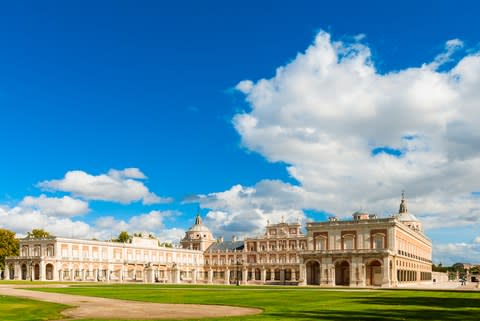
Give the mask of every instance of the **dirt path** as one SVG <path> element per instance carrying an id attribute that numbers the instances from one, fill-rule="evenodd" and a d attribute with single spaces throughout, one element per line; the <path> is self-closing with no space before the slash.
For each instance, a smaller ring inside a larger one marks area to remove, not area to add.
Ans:
<path id="1" fill-rule="evenodd" d="M 63 311 L 62 314 L 69 319 L 96 318 L 101 319 L 115 319 L 124 320 L 133 319 L 137 320 L 166 319 L 195 319 L 205 317 L 228 317 L 257 314 L 262 312 L 260 309 L 213 305 L 181 304 L 165 304 L 133 301 L 102 298 L 76 295 L 31 291 L 23 289 L 19 289 L 17 285 L 0 285 L 0 295 L 6 295 L 64 304 L 73 306 L 75 307 Z"/>

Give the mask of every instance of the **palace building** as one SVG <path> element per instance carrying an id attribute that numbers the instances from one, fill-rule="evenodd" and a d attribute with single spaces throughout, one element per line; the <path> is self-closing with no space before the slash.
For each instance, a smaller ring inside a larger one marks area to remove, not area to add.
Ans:
<path id="1" fill-rule="evenodd" d="M 275 284 L 365 287 L 370 286 L 393 287 L 403 284 L 414 284 L 431 281 L 432 263 L 432 242 L 424 235 L 421 222 L 412 214 L 408 212 L 406 198 L 402 195 L 399 212 L 383 219 L 365 212 L 355 212 L 351 220 L 342 220 L 332 217 L 326 222 L 308 222 L 304 234 L 299 223 L 287 223 L 267 224 L 264 235 L 242 239 L 232 238 L 227 242 L 222 238 L 215 239 L 198 214 L 193 225 L 185 234 L 178 247 L 161 247 L 158 240 L 145 235 L 133 238 L 131 243 L 92 241 L 54 237 L 42 239 L 20 239 L 20 256 L 6 258 L 5 279 L 76 281 L 140 282 L 230 284 Z"/>

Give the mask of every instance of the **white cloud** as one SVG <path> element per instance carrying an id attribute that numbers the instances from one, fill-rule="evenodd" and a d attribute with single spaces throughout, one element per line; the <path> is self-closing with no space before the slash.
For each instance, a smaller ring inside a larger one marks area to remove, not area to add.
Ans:
<path id="1" fill-rule="evenodd" d="M 467 224 L 478 220 L 478 200 L 470 194 L 479 188 L 476 178 L 480 173 L 480 114 L 477 110 L 480 99 L 480 57 L 477 53 L 463 57 L 454 67 L 446 71 L 437 71 L 438 66 L 450 60 L 454 51 L 463 45 L 458 39 L 447 42 L 445 52 L 435 58 L 434 63 L 383 74 L 377 73 L 368 47 L 359 42 L 346 43 L 332 41 L 329 34 L 320 32 L 311 46 L 288 64 L 278 68 L 273 79 L 243 80 L 236 87 L 245 94 L 252 111 L 235 115 L 233 122 L 246 148 L 258 152 L 272 162 L 280 161 L 288 164 L 288 171 L 299 183 L 306 207 L 329 212 L 344 216 L 361 207 L 377 212 L 396 211 L 400 192 L 404 188 L 411 199 L 411 211 L 429 216 L 427 227 L 445 226 L 447 215 L 454 212 L 458 219 L 455 224 Z M 373 154 L 372 149 L 386 146 L 401 152 L 400 158 L 386 153 Z M 292 204 L 292 209 L 302 209 L 296 204 Z M 278 199 L 272 190 L 271 197 Z"/>
<path id="2" fill-rule="evenodd" d="M 147 232 L 153 234 L 163 241 L 178 243 L 185 231 L 177 228 L 166 228 L 164 224 L 164 218 L 173 216 L 178 213 L 170 211 L 151 211 L 148 213 L 132 216 L 126 221 L 110 216 L 99 217 L 93 224 L 89 224 L 83 221 L 66 218 L 50 213 L 50 208 L 42 209 L 37 209 L 19 204 L 13 207 L 0 207 L 0 226 L 15 232 L 21 237 L 25 236 L 28 232 L 35 228 L 41 228 L 56 236 L 89 239 L 94 238 L 102 240 L 107 240 L 118 236 L 121 231 L 127 231 L 131 234 L 141 232 Z"/>
<path id="3" fill-rule="evenodd" d="M 83 198 L 87 200 L 97 200 L 117 202 L 125 204 L 141 200 L 145 204 L 166 203 L 172 200 L 169 198 L 161 198 L 152 192 L 139 180 L 147 178 L 138 168 L 128 168 L 123 170 L 117 170 L 111 169 L 108 173 L 95 176 L 79 170 L 67 172 L 63 179 L 57 180 L 44 181 L 38 184 L 42 189 L 67 192 L 72 193 L 74 196 Z"/>
<path id="4" fill-rule="evenodd" d="M 19 236 L 25 236 L 30 231 L 35 228 L 41 228 L 49 232 L 54 235 L 69 237 L 77 237 L 82 238 L 87 237 L 95 237 L 97 234 L 87 223 L 69 218 L 60 217 L 55 215 L 51 215 L 44 213 L 40 210 L 16 206 L 12 208 L 4 207 L 0 207 L 0 226 L 18 233 Z"/>
<path id="5" fill-rule="evenodd" d="M 251 187 L 244 187 L 240 185 L 233 186 L 231 189 L 224 192 L 201 195 L 196 199 L 192 199 L 192 201 L 199 201 L 203 207 L 211 209 L 206 216 L 205 223 L 212 231 L 215 235 L 229 237 L 233 235 L 240 236 L 251 236 L 262 233 L 268 219 L 272 223 L 281 221 L 283 219 L 289 222 L 306 219 L 302 209 L 305 203 L 305 193 L 301 188 L 287 184 L 277 180 L 264 180 Z"/>
<path id="6" fill-rule="evenodd" d="M 112 216 L 105 216 L 98 218 L 95 222 L 94 227 L 101 232 L 102 238 L 107 239 L 111 237 L 115 237 L 122 231 L 126 231 L 131 234 L 136 233 L 142 233 L 144 232 L 151 233 L 162 241 L 178 243 L 184 233 L 183 229 L 172 228 L 170 229 L 165 227 L 164 220 L 165 218 L 175 216 L 177 212 L 167 211 L 160 211 L 154 210 L 147 213 L 133 216 L 126 220 L 118 219 Z"/>
<path id="7" fill-rule="evenodd" d="M 443 266 L 448 266 L 457 263 L 467 263 L 480 264 L 480 245 L 477 243 L 448 243 L 446 244 L 434 244 L 433 249 L 436 263 L 442 263 Z"/>
<path id="8" fill-rule="evenodd" d="M 457 39 L 450 39 L 452 40 L 447 41 L 445 45 L 445 51 L 442 53 L 436 56 L 433 62 L 428 65 L 432 68 L 435 69 L 448 62 L 452 61 L 452 55 L 457 51 L 462 48 L 464 44 L 461 40 Z"/>
<path id="9" fill-rule="evenodd" d="M 38 210 L 45 214 L 55 216 L 75 216 L 84 214 L 89 211 L 88 203 L 84 201 L 76 199 L 66 196 L 60 198 L 52 197 L 48 197 L 43 194 L 38 197 L 27 196 L 20 202 L 19 206 L 25 208 L 29 208 L 33 210 Z"/>
<path id="10" fill-rule="evenodd" d="M 290 175 L 299 182 L 297 186 L 275 181 L 263 181 L 252 187 L 236 185 L 227 191 L 200 196 L 202 206 L 211 209 L 206 219 L 218 233 L 232 234 L 238 232 L 246 234 L 261 230 L 267 218 L 277 222 L 280 216 L 292 217 L 303 214 L 302 209 L 314 209 L 346 217 L 360 207 L 383 216 L 397 211 L 401 190 L 406 189 L 411 211 L 422 219 L 427 230 L 447 226 L 457 227 L 478 223 L 480 216 L 479 198 L 471 194 L 480 188 L 477 179 L 480 175 L 480 115 L 478 109 L 480 98 L 480 54 L 475 53 L 456 58 L 463 43 L 456 38 L 445 43 L 445 50 L 432 60 L 419 66 L 382 74 L 376 70 L 369 47 L 361 43 L 362 37 L 354 37 L 352 42 L 333 41 L 328 33 L 320 32 L 304 53 L 300 53 L 289 63 L 276 69 L 274 78 L 240 81 L 235 88 L 244 94 L 251 109 L 233 116 L 233 124 L 240 135 L 244 148 L 261 153 L 268 161 L 285 163 Z M 400 154 L 396 156 L 385 152 L 373 153 L 386 147 Z M 442 255 L 453 249 L 445 246 L 437 255 Z"/>

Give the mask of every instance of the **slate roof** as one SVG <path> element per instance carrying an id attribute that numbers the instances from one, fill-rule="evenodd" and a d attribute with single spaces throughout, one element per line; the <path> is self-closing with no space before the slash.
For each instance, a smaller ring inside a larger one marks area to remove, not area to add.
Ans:
<path id="1" fill-rule="evenodd" d="M 242 251 L 244 248 L 244 241 L 223 241 L 225 242 L 217 243 L 213 243 L 207 250 L 208 252 L 221 251 L 234 251 L 234 250 L 238 251 Z"/>

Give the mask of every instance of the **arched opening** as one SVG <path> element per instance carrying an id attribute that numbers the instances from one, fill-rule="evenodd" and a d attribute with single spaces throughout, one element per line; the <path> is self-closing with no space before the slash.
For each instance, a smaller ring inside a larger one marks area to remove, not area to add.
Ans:
<path id="1" fill-rule="evenodd" d="M 22 264 L 21 269 L 21 279 L 23 280 L 27 280 L 27 266 L 26 264 Z"/>
<path id="2" fill-rule="evenodd" d="M 40 280 L 40 268 L 39 264 L 35 264 L 34 267 L 34 280 Z"/>
<path id="3" fill-rule="evenodd" d="M 291 281 L 292 277 L 292 273 L 291 271 L 293 270 L 289 269 L 286 269 L 285 272 L 285 280 L 287 281 Z"/>
<path id="4" fill-rule="evenodd" d="M 374 260 L 368 264 L 366 269 L 366 273 L 367 285 L 374 286 L 381 286 L 382 284 L 383 275 L 382 271 L 382 267 L 381 263 L 377 260 Z"/>
<path id="5" fill-rule="evenodd" d="M 306 264 L 307 280 L 307 285 L 320 285 L 320 264 L 316 261 L 311 261 Z"/>
<path id="6" fill-rule="evenodd" d="M 259 281 L 260 279 L 261 281 L 261 273 L 260 269 L 255 269 L 255 280 Z"/>
<path id="7" fill-rule="evenodd" d="M 10 265 L 9 266 L 9 274 L 10 280 L 14 280 L 15 278 L 15 272 L 14 265 L 12 264 Z"/>
<path id="8" fill-rule="evenodd" d="M 274 272 L 274 280 L 276 281 L 280 281 L 280 269 L 275 269 Z"/>
<path id="9" fill-rule="evenodd" d="M 343 261 L 338 263 L 335 265 L 335 284 L 338 285 L 349 286 L 350 284 L 350 266 L 348 262 L 347 261 Z"/>
<path id="10" fill-rule="evenodd" d="M 54 269 L 52 264 L 47 264 L 46 267 L 46 280 L 53 280 L 54 273 Z"/>

